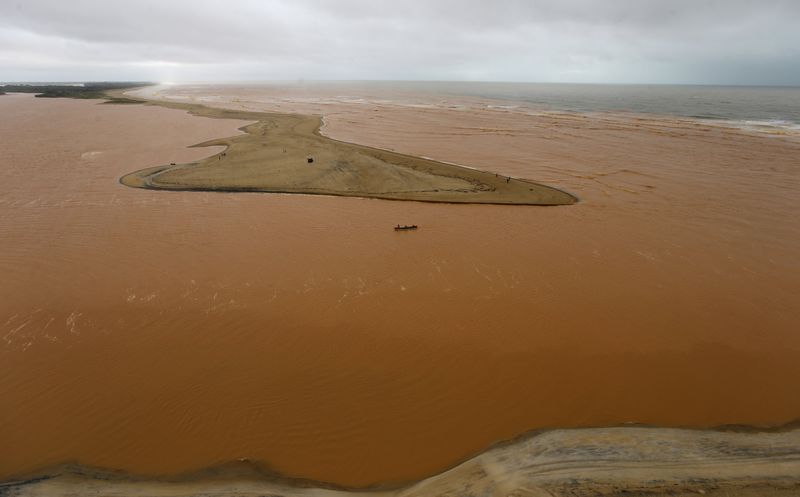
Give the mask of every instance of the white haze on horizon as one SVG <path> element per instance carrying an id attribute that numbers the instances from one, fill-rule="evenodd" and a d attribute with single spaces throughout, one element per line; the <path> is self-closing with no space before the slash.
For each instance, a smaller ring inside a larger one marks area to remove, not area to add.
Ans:
<path id="1" fill-rule="evenodd" d="M 122 80 L 227 82 L 273 80 L 407 80 L 780 85 L 800 85 L 800 0 L 496 0 L 406 0 L 402 3 L 377 0 L 247 0 L 224 2 L 208 0 L 143 1 L 87 0 L 0 0 L 0 81 L 63 81 Z"/>

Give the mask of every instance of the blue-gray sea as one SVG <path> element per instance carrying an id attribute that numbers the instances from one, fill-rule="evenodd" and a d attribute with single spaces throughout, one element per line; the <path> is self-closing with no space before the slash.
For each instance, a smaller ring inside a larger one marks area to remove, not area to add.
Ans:
<path id="1" fill-rule="evenodd" d="M 380 90 L 382 86 L 387 88 L 446 95 L 464 95 L 504 101 L 510 107 L 521 105 L 549 111 L 584 112 L 629 112 L 727 121 L 747 127 L 771 127 L 800 131 L 800 87 L 703 86 L 699 85 L 628 85 L 606 84 L 459 82 L 393 82 L 329 82 L 321 83 L 305 82 L 304 85 L 341 85 L 350 91 L 362 85 L 365 90 Z"/>

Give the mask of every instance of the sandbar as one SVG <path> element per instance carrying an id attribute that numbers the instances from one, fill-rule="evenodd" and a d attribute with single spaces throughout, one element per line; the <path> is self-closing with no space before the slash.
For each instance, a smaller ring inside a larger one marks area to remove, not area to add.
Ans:
<path id="1" fill-rule="evenodd" d="M 202 105 L 157 101 L 147 101 L 155 105 L 183 109 L 196 116 L 256 121 L 241 128 L 241 135 L 202 142 L 194 147 L 225 146 L 224 151 L 194 163 L 165 165 L 140 170 L 122 177 L 120 181 L 128 186 L 148 189 L 313 194 L 434 202 L 533 205 L 549 206 L 574 204 L 578 199 L 569 193 L 531 181 L 366 146 L 339 141 L 321 135 L 322 118 L 317 116 L 229 110 L 206 107 Z"/>

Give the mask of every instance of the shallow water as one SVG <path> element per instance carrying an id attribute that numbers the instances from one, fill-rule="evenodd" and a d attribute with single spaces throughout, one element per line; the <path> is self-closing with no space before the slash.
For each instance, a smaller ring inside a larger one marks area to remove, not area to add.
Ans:
<path id="1" fill-rule="evenodd" d="M 285 474 L 351 485 L 410 480 L 437 472 L 494 442 L 534 428 L 642 423 L 664 425 L 777 424 L 800 418 L 800 399 L 794 382 L 800 372 L 800 264 L 800 224 L 794 215 L 800 204 L 800 144 L 784 137 L 765 137 L 683 120 L 599 114 L 563 115 L 471 106 L 469 98 L 450 109 L 395 97 L 409 104 L 344 102 L 294 93 L 230 87 L 169 90 L 188 99 L 217 95 L 238 107 L 325 112 L 327 135 L 537 180 L 577 193 L 582 203 L 558 208 L 447 205 L 309 196 L 143 191 L 118 185 L 118 176 L 139 168 L 201 157 L 214 151 L 184 146 L 233 133 L 240 122 L 194 118 L 176 110 L 15 96 L 0 97 L 0 146 L 4 159 L 0 198 L 0 445 L 0 474 L 3 478 L 67 460 L 149 474 L 178 473 L 238 458 L 256 459 Z M 421 225 L 418 232 L 394 233 L 396 223 Z"/>

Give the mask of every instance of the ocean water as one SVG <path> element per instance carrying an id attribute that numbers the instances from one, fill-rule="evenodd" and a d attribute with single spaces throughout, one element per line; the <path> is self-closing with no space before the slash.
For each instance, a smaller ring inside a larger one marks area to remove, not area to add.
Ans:
<path id="1" fill-rule="evenodd" d="M 669 115 L 706 119 L 716 119 L 793 124 L 800 127 L 800 88 L 790 87 L 691 86 L 687 85 L 599 85 L 577 84 L 491 84 L 478 83 L 467 85 L 455 84 L 458 92 L 489 98 L 522 102 L 547 109 L 580 112 L 617 111 Z"/>
<path id="2" fill-rule="evenodd" d="M 338 87 L 352 95 L 391 93 L 402 92 L 409 95 L 435 95 L 443 99 L 456 98 L 466 96 L 501 101 L 503 106 L 509 108 L 529 107 L 538 110 L 584 113 L 589 112 L 626 112 L 723 121 L 735 126 L 762 131 L 800 131 L 800 87 L 756 87 L 734 86 L 578 84 L 470 82 L 305 82 L 292 84 L 293 88 L 304 87 L 313 90 L 331 90 Z M 274 83 L 281 86 L 287 83 Z"/>

